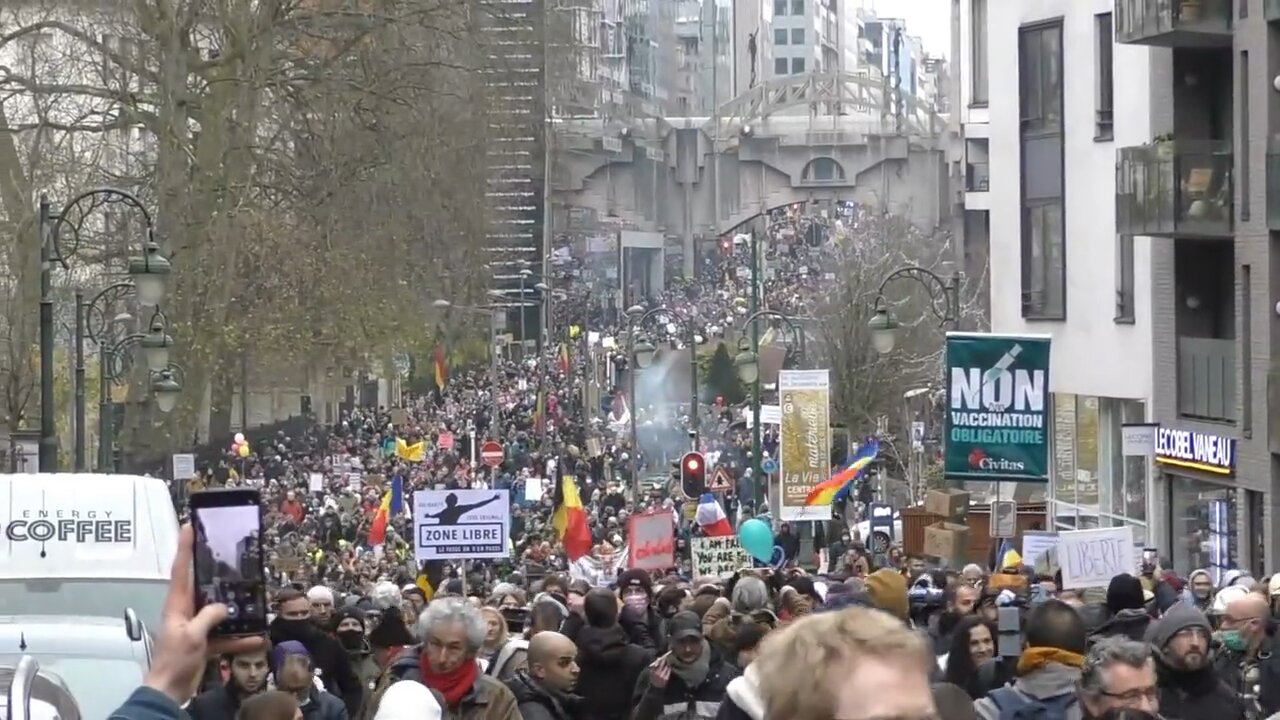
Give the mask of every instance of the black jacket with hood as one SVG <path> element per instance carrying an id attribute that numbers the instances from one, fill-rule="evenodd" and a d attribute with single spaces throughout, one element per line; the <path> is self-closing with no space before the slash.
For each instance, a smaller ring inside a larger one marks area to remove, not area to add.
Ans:
<path id="1" fill-rule="evenodd" d="M 631 694 L 640 676 L 656 656 L 655 651 L 630 642 L 626 632 L 618 624 L 607 628 L 583 627 L 579 630 L 576 641 L 580 671 L 578 690 L 583 699 L 583 715 L 594 720 L 627 720 L 632 712 Z"/>
<path id="2" fill-rule="evenodd" d="M 310 654 L 313 667 L 319 671 L 320 678 L 328 692 L 342 699 L 348 713 L 353 715 L 360 709 L 364 690 L 352 667 L 346 651 L 336 638 L 326 633 L 311 621 L 292 621 L 276 618 L 269 627 L 270 640 L 273 647 L 290 640 L 300 642 Z"/>
<path id="3" fill-rule="evenodd" d="M 560 693 L 542 685 L 524 671 L 520 671 L 505 684 L 515 697 L 522 720 L 572 720 L 592 718 L 596 716 L 582 713 L 582 698 L 575 695 Z"/>

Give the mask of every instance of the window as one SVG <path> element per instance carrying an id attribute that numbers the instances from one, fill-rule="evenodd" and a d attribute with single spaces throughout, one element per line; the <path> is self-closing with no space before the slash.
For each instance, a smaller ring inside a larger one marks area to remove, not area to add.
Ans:
<path id="1" fill-rule="evenodd" d="M 971 105 L 986 106 L 988 102 L 988 86 L 989 80 L 987 50 L 987 0 L 971 0 L 970 34 L 971 74 L 972 79 L 971 96 Z"/>
<path id="2" fill-rule="evenodd" d="M 774 72 L 774 76 L 783 76 L 788 74 L 788 58 L 775 58 L 774 63 L 775 63 Z"/>
<path id="3" fill-rule="evenodd" d="M 775 45 L 787 45 L 788 37 L 788 33 L 786 29 L 775 29 L 774 32 L 775 37 L 774 39 Z"/>
<path id="4" fill-rule="evenodd" d="M 1130 235 L 1121 235 L 1117 237 L 1116 278 L 1116 304 L 1114 322 L 1132 324 L 1135 320 L 1134 295 L 1135 270 L 1134 265 L 1134 238 Z"/>
<path id="5" fill-rule="evenodd" d="M 1095 25 L 1096 87 L 1095 140 L 1111 140 L 1113 135 L 1114 84 L 1113 77 L 1113 30 L 1111 13 L 1103 13 L 1095 16 Z"/>
<path id="6" fill-rule="evenodd" d="M 791 70 L 792 74 L 803 74 L 805 71 L 805 58 L 800 57 L 796 58 L 793 58 L 791 64 Z"/>
<path id="7" fill-rule="evenodd" d="M 1050 23 L 1023 27 L 1019 34 L 1019 85 L 1021 125 L 1021 193 L 1022 215 L 1021 242 L 1022 315 L 1030 319 L 1063 320 L 1066 312 L 1065 221 L 1063 210 L 1063 161 L 1062 112 L 1063 107 L 1061 20 Z"/>
<path id="8" fill-rule="evenodd" d="M 803 45 L 805 42 L 805 30 L 802 28 L 796 28 L 791 30 L 791 45 Z"/>
<path id="9" fill-rule="evenodd" d="M 1244 438 L 1251 438 L 1253 434 L 1252 411 L 1252 346 L 1251 277 L 1251 264 L 1241 264 L 1240 289 L 1241 297 L 1237 304 L 1240 313 L 1241 337 L 1240 349 L 1241 367 L 1241 427 Z"/>
<path id="10" fill-rule="evenodd" d="M 805 15 L 805 0 L 792 0 L 791 5 L 791 15 Z"/>
<path id="11" fill-rule="evenodd" d="M 787 15 L 787 0 L 774 0 L 774 16 L 783 16 Z"/>
<path id="12" fill-rule="evenodd" d="M 1240 83 L 1238 93 L 1240 100 L 1240 139 L 1239 156 L 1236 160 L 1241 191 L 1239 211 L 1241 221 L 1250 221 L 1250 204 L 1249 199 L 1251 187 L 1250 178 L 1250 100 L 1249 96 L 1250 82 L 1249 51 L 1240 51 Z"/>

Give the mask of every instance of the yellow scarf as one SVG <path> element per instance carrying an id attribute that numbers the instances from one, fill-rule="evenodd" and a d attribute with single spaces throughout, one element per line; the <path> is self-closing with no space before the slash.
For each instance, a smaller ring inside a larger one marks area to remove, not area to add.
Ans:
<path id="1" fill-rule="evenodd" d="M 1056 663 L 1072 667 L 1079 668 L 1083 667 L 1084 655 L 1056 648 L 1044 647 L 1029 647 L 1024 649 L 1018 661 L 1017 668 L 1017 675 L 1022 676 L 1044 667 L 1050 663 Z"/>

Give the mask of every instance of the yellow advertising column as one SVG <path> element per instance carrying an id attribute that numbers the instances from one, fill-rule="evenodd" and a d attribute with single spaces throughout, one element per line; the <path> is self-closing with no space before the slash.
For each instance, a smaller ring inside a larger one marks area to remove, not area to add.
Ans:
<path id="1" fill-rule="evenodd" d="M 774 516 L 785 522 L 830 520 L 832 516 L 831 505 L 805 506 L 806 495 L 818 484 L 829 478 L 831 453 L 829 408 L 830 392 L 829 369 L 814 370 L 783 370 L 779 372 L 780 436 L 780 480 L 779 507 Z"/>

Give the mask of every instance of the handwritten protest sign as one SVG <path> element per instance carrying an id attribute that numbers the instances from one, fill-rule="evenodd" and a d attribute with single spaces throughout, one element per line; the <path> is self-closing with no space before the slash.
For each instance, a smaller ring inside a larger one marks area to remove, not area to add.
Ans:
<path id="1" fill-rule="evenodd" d="M 673 517 L 670 512 L 661 510 L 656 512 L 633 515 L 628 518 L 628 528 L 627 532 L 629 552 L 628 565 L 632 568 L 647 570 L 662 570 L 675 566 Z"/>
<path id="2" fill-rule="evenodd" d="M 718 577 L 730 575 L 741 568 L 751 566 L 751 560 L 735 536 L 693 538 L 691 543 L 693 576 L 714 576 Z"/>
<path id="3" fill-rule="evenodd" d="M 1077 589 L 1108 586 L 1114 576 L 1124 573 L 1133 573 L 1135 568 L 1134 546 L 1131 526 L 1060 532 L 1057 553 L 1061 569 L 1064 589 Z"/>

